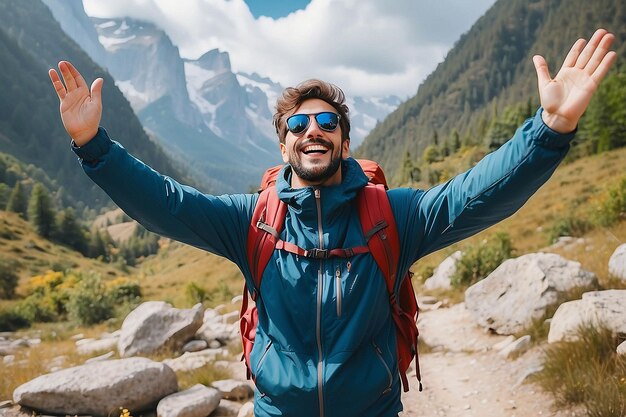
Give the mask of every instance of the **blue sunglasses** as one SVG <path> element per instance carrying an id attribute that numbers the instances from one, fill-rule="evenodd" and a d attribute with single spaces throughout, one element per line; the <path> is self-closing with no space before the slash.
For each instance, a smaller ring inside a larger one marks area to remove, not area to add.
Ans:
<path id="1" fill-rule="evenodd" d="M 320 129 L 329 132 L 335 131 L 338 126 L 340 118 L 339 114 L 332 112 L 322 112 L 314 114 L 295 114 L 286 119 L 286 123 L 289 131 L 294 134 L 299 134 L 305 131 L 309 126 L 311 118 L 310 116 L 314 116 L 317 123 Z"/>

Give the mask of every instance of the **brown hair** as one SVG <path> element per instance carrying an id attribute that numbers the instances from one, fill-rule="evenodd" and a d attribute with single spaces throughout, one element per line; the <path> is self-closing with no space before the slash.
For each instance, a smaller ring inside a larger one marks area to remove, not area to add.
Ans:
<path id="1" fill-rule="evenodd" d="M 316 79 L 310 79 L 299 84 L 295 87 L 287 87 L 277 101 L 276 108 L 276 112 L 273 117 L 273 123 L 276 129 L 280 143 L 284 143 L 287 132 L 286 119 L 290 116 L 294 114 L 295 110 L 307 99 L 320 99 L 333 106 L 340 116 L 339 124 L 342 132 L 342 141 L 349 140 L 350 124 L 348 114 L 349 110 L 345 102 L 345 96 L 342 90 L 333 84 Z"/>

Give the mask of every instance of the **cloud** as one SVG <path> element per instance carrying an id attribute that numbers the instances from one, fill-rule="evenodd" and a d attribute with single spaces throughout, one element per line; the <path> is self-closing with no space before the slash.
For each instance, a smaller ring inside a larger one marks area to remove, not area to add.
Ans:
<path id="1" fill-rule="evenodd" d="M 127 16 L 152 22 L 165 30 L 186 58 L 196 58 L 211 49 L 217 48 L 230 54 L 234 71 L 255 72 L 267 76 L 284 85 L 292 85 L 309 78 L 319 78 L 338 84 L 349 95 L 380 95 L 395 94 L 403 98 L 414 95 L 420 83 L 434 69 L 461 34 L 467 31 L 495 0 L 440 0 L 435 2 L 410 0 L 313 0 L 306 7 L 278 20 L 263 16 L 256 20 L 243 0 L 189 0 L 181 1 L 161 0 L 83 0 L 87 13 L 99 17 L 116 17 Z"/>

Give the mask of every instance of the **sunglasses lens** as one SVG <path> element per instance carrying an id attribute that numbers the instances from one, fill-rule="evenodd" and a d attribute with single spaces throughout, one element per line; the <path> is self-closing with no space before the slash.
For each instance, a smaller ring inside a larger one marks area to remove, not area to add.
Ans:
<path id="1" fill-rule="evenodd" d="M 303 132 L 307 127 L 309 123 L 309 116 L 305 114 L 297 114 L 292 116 L 287 119 L 287 127 L 292 133 L 297 134 Z"/>
<path id="2" fill-rule="evenodd" d="M 330 112 L 325 112 L 317 114 L 315 117 L 318 125 L 322 130 L 332 132 L 337 128 L 338 122 L 338 115 L 334 113 Z"/>

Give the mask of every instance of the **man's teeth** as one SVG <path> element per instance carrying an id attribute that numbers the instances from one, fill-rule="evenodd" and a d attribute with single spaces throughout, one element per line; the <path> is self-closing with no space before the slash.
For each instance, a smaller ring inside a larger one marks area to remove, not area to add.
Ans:
<path id="1" fill-rule="evenodd" d="M 302 152 L 306 154 L 313 153 L 313 152 L 326 153 L 328 149 L 324 146 L 320 145 L 310 145 L 303 148 Z"/>

